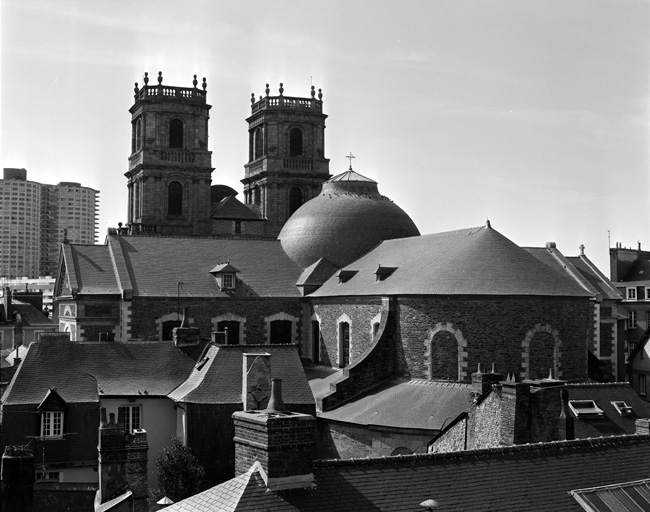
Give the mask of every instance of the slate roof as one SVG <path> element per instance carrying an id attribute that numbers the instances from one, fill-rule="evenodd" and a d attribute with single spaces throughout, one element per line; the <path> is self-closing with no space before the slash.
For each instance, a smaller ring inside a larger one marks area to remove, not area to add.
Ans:
<path id="1" fill-rule="evenodd" d="M 629 282 L 650 281 L 650 259 L 637 259 L 622 279 L 619 280 L 622 282 Z"/>
<path id="2" fill-rule="evenodd" d="M 187 377 L 195 363 L 170 342 L 83 342 L 42 340 L 31 344 L 15 378 L 3 397 L 6 405 L 39 404 L 50 387 L 55 387 L 60 396 L 68 403 L 98 401 L 100 396 L 120 396 L 144 394 L 151 396 L 166 396 Z"/>
<path id="3" fill-rule="evenodd" d="M 240 270 L 238 277 L 244 284 L 242 293 L 248 296 L 281 297 L 299 297 L 300 293 L 295 284 L 302 270 L 283 252 L 279 241 L 273 240 L 127 236 L 109 235 L 105 246 L 81 246 L 68 244 L 64 254 L 68 271 L 72 272 L 69 259 L 74 261 L 74 273 L 70 278 L 71 287 L 77 286 L 79 293 L 104 294 L 120 294 L 126 291 L 132 291 L 134 296 L 177 296 L 179 280 L 185 284 L 180 291 L 182 297 L 225 297 L 230 296 L 220 290 L 210 272 L 215 265 L 227 261 Z"/>
<path id="4" fill-rule="evenodd" d="M 120 290 L 114 269 L 113 262 L 109 248 L 110 247 L 98 245 L 88 245 L 62 244 L 69 247 L 70 254 L 73 261 L 66 261 L 68 275 L 73 274 L 76 278 L 76 289 L 77 293 L 86 294 L 119 294 Z"/>
<path id="5" fill-rule="evenodd" d="M 265 220 L 261 218 L 233 195 L 231 195 L 221 200 L 220 202 L 212 204 L 211 215 L 211 219 L 236 220 L 246 220 L 261 221 Z"/>
<path id="6" fill-rule="evenodd" d="M 576 438 L 585 438 L 601 436 L 624 434 L 632 434 L 636 431 L 635 420 L 641 418 L 650 418 L 650 403 L 641 399 L 628 383 L 588 383 L 584 384 L 566 384 L 569 395 L 569 400 L 593 400 L 599 408 L 603 410 L 603 417 L 579 417 L 574 420 L 574 432 Z M 621 415 L 611 403 L 613 401 L 623 401 L 634 410 L 631 415 Z M 570 410 L 566 411 L 575 418 Z"/>
<path id="7" fill-rule="evenodd" d="M 316 484 L 313 488 L 264 493 L 263 476 L 257 464 L 252 468 L 252 474 L 244 479 L 247 485 L 243 492 L 227 492 L 233 487 L 232 480 L 202 493 L 201 503 L 189 498 L 166 509 L 170 512 L 212 510 L 231 510 L 318 511 L 341 512 L 345 511 L 400 512 L 423 510 L 419 503 L 434 498 L 440 505 L 434 510 L 442 512 L 457 511 L 492 512 L 505 511 L 532 512 L 583 511 L 581 507 L 568 492 L 573 490 L 647 478 L 650 455 L 650 435 L 632 435 L 596 439 L 564 441 L 440 454 L 411 455 L 370 459 L 315 461 L 313 472 Z M 280 503 L 271 501 L 271 495 L 280 498 Z"/>
<path id="8" fill-rule="evenodd" d="M 375 388 L 356 399 L 333 410 L 319 414 L 319 418 L 363 425 L 434 430 L 441 430 L 445 424 L 469 409 L 468 396 L 472 388 L 471 384 L 440 382 L 424 380 L 392 380 Z"/>
<path id="9" fill-rule="evenodd" d="M 310 296 L 314 297 L 337 296 L 400 295 L 490 295 L 591 297 L 590 293 L 568 276 L 553 269 L 489 226 L 479 227 L 443 233 L 385 241 L 365 255 L 345 267 L 346 270 L 358 270 L 356 274 L 343 284 L 334 276 Z M 384 280 L 377 281 L 375 271 L 380 266 L 398 267 L 393 274 Z"/>
<path id="10" fill-rule="evenodd" d="M 46 315 L 31 304 L 14 299 L 13 298 L 11 306 L 11 312 L 7 316 L 4 310 L 4 305 L 0 303 L 0 318 L 7 318 L 11 319 L 14 313 L 20 313 L 21 319 L 25 326 L 55 326 L 54 322 Z"/>
<path id="11" fill-rule="evenodd" d="M 621 299 L 621 295 L 611 283 L 589 259 L 584 256 L 580 256 L 576 257 L 566 257 L 588 282 L 605 298 L 614 300 Z"/>
<path id="12" fill-rule="evenodd" d="M 242 403 L 242 385 L 243 353 L 271 353 L 271 375 L 282 379 L 283 399 L 286 404 L 314 404 L 315 401 L 307 381 L 296 345 L 219 345 L 211 344 L 207 347 L 204 357 L 205 361 L 198 361 L 187 380 L 176 388 L 168 397 L 178 402 L 201 403 Z"/>

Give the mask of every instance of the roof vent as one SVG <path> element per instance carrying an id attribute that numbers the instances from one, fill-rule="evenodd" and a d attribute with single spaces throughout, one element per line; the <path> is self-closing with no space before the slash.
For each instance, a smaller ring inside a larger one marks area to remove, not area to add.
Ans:
<path id="1" fill-rule="evenodd" d="M 569 400 L 569 406 L 573 413 L 578 417 L 600 417 L 604 414 L 603 410 L 598 407 L 593 400 Z"/>
<path id="2" fill-rule="evenodd" d="M 632 407 L 627 405 L 624 401 L 612 401 L 611 403 L 615 408 L 620 415 L 630 415 L 634 412 L 633 411 Z"/>
<path id="3" fill-rule="evenodd" d="M 379 265 L 375 273 L 376 277 L 376 281 L 382 281 L 389 277 L 391 275 L 396 271 L 398 267 L 383 267 Z"/>

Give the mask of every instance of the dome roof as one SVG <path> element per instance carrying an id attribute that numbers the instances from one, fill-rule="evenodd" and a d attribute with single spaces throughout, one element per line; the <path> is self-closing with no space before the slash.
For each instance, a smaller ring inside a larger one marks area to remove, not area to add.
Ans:
<path id="1" fill-rule="evenodd" d="M 402 209 L 387 198 L 379 194 L 377 183 L 351 170 L 334 177 L 323 184 L 321 193 L 300 207 L 289 219 L 278 236 L 285 251 L 291 259 L 304 269 L 322 257 L 339 267 L 343 267 L 362 256 L 383 240 L 416 236 L 420 234 L 412 220 Z"/>

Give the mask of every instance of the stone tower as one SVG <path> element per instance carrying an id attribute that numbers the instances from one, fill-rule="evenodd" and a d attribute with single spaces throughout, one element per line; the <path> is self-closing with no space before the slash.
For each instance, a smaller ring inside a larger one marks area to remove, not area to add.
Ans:
<path id="1" fill-rule="evenodd" d="M 210 211 L 211 153 L 208 149 L 208 123 L 210 106 L 206 101 L 206 81 L 203 77 L 202 89 L 197 88 L 196 74 L 191 88 L 166 86 L 162 84 L 162 72 L 158 73 L 157 84 L 149 86 L 149 76 L 145 73 L 143 88 L 135 87 L 135 101 L 130 110 L 132 117 L 132 151 L 129 161 L 129 170 L 125 175 L 128 179 L 128 225 L 130 234 L 189 235 L 209 235 L 211 231 Z"/>
<path id="2" fill-rule="evenodd" d="M 319 89 L 318 98 L 312 85 L 310 98 L 285 97 L 282 83 L 279 89 L 279 96 L 269 96 L 270 91 L 267 83 L 264 97 L 256 101 L 254 93 L 251 98 L 251 115 L 247 120 L 249 127 L 249 154 L 243 181 L 245 203 L 267 220 L 266 234 L 276 236 L 288 218 L 304 203 L 320 192 L 321 184 L 329 179 L 329 160 L 324 155 L 324 135 L 326 115 L 322 111 L 322 94 Z"/>

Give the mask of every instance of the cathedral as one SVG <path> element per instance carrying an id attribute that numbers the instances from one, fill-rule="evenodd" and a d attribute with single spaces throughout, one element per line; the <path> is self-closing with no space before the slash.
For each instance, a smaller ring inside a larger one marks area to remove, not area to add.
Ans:
<path id="1" fill-rule="evenodd" d="M 318 404 L 325 411 L 362 389 L 391 376 L 467 383 L 478 364 L 495 364 L 500 372 L 533 379 L 547 376 L 550 369 L 557 378 L 579 381 L 587 378 L 587 352 L 594 328 L 594 296 L 569 275 L 515 244 L 489 224 L 423 236 L 405 211 L 381 193 L 370 172 L 347 169 L 331 175 L 326 154 L 323 92 L 312 87 L 307 97 L 285 97 L 283 83 L 274 96 L 267 85 L 263 96 L 252 95 L 248 128 L 249 152 L 244 167 L 241 197 L 233 188 L 212 183 L 211 151 L 208 146 L 209 112 L 206 78 L 200 84 L 195 75 L 192 88 L 164 85 L 162 72 L 152 84 L 146 72 L 142 86 L 136 84 L 131 112 L 132 140 L 127 177 L 128 221 L 108 231 L 104 245 L 62 244 L 55 294 L 56 317 L 60 330 L 69 332 L 72 340 L 171 340 L 172 330 L 182 322 L 198 330 L 200 339 L 235 345 L 296 344 L 304 361 L 344 371 L 344 376 Z"/>

